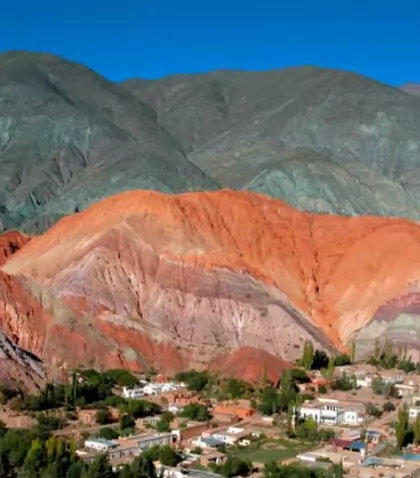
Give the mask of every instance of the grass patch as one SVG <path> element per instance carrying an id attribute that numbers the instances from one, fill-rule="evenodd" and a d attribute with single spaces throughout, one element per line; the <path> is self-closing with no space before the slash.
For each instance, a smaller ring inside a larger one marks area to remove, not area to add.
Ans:
<path id="1" fill-rule="evenodd" d="M 265 440 L 263 441 L 253 443 L 248 447 L 232 450 L 229 454 L 243 459 L 247 459 L 259 463 L 268 463 L 274 461 L 278 462 L 284 460 L 294 457 L 308 448 L 306 445 L 299 445 L 283 440 Z"/>

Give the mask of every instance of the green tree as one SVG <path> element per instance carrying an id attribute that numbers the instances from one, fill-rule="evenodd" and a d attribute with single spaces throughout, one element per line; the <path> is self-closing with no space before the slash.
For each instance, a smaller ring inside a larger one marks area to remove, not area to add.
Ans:
<path id="1" fill-rule="evenodd" d="M 382 349 L 380 344 L 379 339 L 375 339 L 373 352 L 372 361 L 377 364 L 379 361 L 381 357 L 382 353 Z"/>
<path id="2" fill-rule="evenodd" d="M 260 398 L 260 402 L 258 406 L 259 411 L 264 415 L 271 415 L 275 414 L 280 406 L 280 398 L 278 392 L 275 388 L 269 387 L 262 391 Z"/>
<path id="3" fill-rule="evenodd" d="M 100 429 L 98 435 L 100 436 L 99 437 L 109 440 L 117 439 L 119 436 L 118 432 L 114 429 L 110 427 L 104 427 Z"/>
<path id="4" fill-rule="evenodd" d="M 334 467 L 334 478 L 343 478 L 344 476 L 344 469 L 342 460 L 340 460 L 340 463 Z"/>
<path id="5" fill-rule="evenodd" d="M 401 449 L 404 443 L 406 436 L 408 428 L 408 408 L 405 403 L 398 411 L 398 420 L 395 426 L 396 439 L 397 443 L 397 449 Z"/>
<path id="6" fill-rule="evenodd" d="M 413 432 L 414 438 L 413 440 L 416 445 L 420 443 L 420 415 L 417 415 L 413 427 Z"/>
<path id="7" fill-rule="evenodd" d="M 335 361 L 333 357 L 329 358 L 328 365 L 326 371 L 326 377 L 328 380 L 332 380 L 334 375 L 335 365 Z"/>
<path id="8" fill-rule="evenodd" d="M 351 363 L 354 363 L 356 358 L 356 342 L 353 338 L 351 345 L 350 353 L 350 357 Z"/>
<path id="9" fill-rule="evenodd" d="M 210 420 L 211 416 L 206 406 L 202 404 L 192 403 L 185 406 L 181 411 L 179 415 L 182 417 L 188 418 L 192 420 L 205 421 Z"/>
<path id="10" fill-rule="evenodd" d="M 8 477 L 10 472 L 11 472 L 11 468 L 8 457 L 7 453 L 0 448 L 0 478 L 6 478 Z"/>
<path id="11" fill-rule="evenodd" d="M 133 473 L 134 478 L 157 478 L 156 469 L 154 465 L 151 457 L 146 454 L 148 453 L 143 453 L 135 458 L 131 465 L 131 469 Z"/>
<path id="12" fill-rule="evenodd" d="M 393 403 L 388 401 L 383 404 L 383 411 L 386 412 L 390 412 L 395 410 L 395 407 Z"/>
<path id="13" fill-rule="evenodd" d="M 159 460 L 163 465 L 168 466 L 174 467 L 178 464 L 179 460 L 177 453 L 169 446 L 164 446 L 160 447 Z"/>
<path id="14" fill-rule="evenodd" d="M 135 422 L 132 416 L 128 415 L 129 414 L 125 414 L 120 417 L 119 425 L 122 430 L 135 427 Z"/>
<path id="15" fill-rule="evenodd" d="M 83 467 L 82 463 L 78 462 L 76 462 L 71 465 L 67 471 L 66 476 L 66 478 L 81 478 L 82 476 L 83 471 Z"/>
<path id="16" fill-rule="evenodd" d="M 302 357 L 301 362 L 303 367 L 307 370 L 311 370 L 314 357 L 314 349 L 312 341 L 308 340 L 307 339 L 304 343 Z"/>
<path id="17" fill-rule="evenodd" d="M 114 476 L 110 462 L 108 456 L 104 454 L 99 454 L 89 466 L 87 471 L 84 473 L 83 478 L 113 478 Z"/>
<path id="18" fill-rule="evenodd" d="M 33 477 L 39 477 L 42 470 L 46 467 L 47 463 L 47 459 L 46 452 L 44 445 L 42 441 L 38 439 L 32 441 L 31 447 L 25 459 L 23 466 L 23 470 L 28 476 Z"/>
<path id="19" fill-rule="evenodd" d="M 156 430 L 161 433 L 164 432 L 169 432 L 171 428 L 170 427 L 170 423 L 167 421 L 163 419 L 161 419 L 157 422 L 156 426 Z"/>
<path id="20" fill-rule="evenodd" d="M 249 461 L 245 461 L 235 456 L 229 456 L 224 464 L 216 467 L 216 472 L 227 478 L 238 476 L 246 476 L 251 472 L 252 466 Z"/>

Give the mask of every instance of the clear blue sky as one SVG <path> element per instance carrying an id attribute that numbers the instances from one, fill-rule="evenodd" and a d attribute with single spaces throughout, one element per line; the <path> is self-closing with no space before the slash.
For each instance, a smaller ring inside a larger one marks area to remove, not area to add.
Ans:
<path id="1" fill-rule="evenodd" d="M 4 0 L 0 12 L 0 51 L 19 49 L 51 52 L 87 65 L 114 81 L 134 77 L 155 78 L 174 73 L 199 72 L 222 68 L 245 69 L 267 69 L 306 64 L 335 67 L 358 72 L 395 85 L 407 82 L 420 82 L 420 13 L 419 0 L 299 0 L 260 0 L 256 1 L 218 0 L 206 1 L 194 0 L 103 0 L 94 2 L 90 0 Z"/>

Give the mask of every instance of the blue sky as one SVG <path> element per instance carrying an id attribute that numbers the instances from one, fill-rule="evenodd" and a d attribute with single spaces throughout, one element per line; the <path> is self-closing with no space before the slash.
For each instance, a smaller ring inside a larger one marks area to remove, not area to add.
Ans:
<path id="1" fill-rule="evenodd" d="M 259 1 L 215 0 L 209 2 L 186 0 L 136 0 L 101 1 L 13 0 L 2 3 L 0 15 L 0 51 L 20 49 L 51 52 L 87 65 L 112 80 L 121 80 L 132 77 L 155 78 L 175 73 L 200 72 L 216 69 L 237 69 L 256 70 L 308 64 L 340 68 L 361 73 L 385 82 L 396 85 L 408 82 L 420 82 L 420 8 L 416 7 L 417 0 L 401 0 L 397 2 L 389 0 L 317 0 Z"/>

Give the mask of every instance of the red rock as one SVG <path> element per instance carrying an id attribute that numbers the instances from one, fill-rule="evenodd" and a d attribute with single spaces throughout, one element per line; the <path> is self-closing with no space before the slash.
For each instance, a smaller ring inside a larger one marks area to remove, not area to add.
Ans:
<path id="1" fill-rule="evenodd" d="M 7 259 L 13 254 L 23 247 L 31 238 L 31 237 L 16 231 L 8 231 L 0 236 L 0 266 L 4 264 Z"/>
<path id="2" fill-rule="evenodd" d="M 261 349 L 257 349 L 252 347 L 243 347 L 228 354 L 224 354 L 217 357 L 209 363 L 209 370 L 215 372 L 219 372 L 222 376 L 238 378 L 252 383 L 259 382 L 262 378 L 266 378 L 273 383 L 277 383 L 285 370 L 292 368 L 291 364 L 282 358 L 275 356 Z"/>
<path id="3" fill-rule="evenodd" d="M 305 339 L 311 338 L 317 348 L 344 348 L 356 331 L 364 327 L 382 304 L 404 292 L 409 284 L 417 281 L 420 275 L 420 225 L 410 221 L 373 217 L 340 217 L 302 213 L 280 201 L 251 193 L 225 191 L 169 195 L 147 191 L 128 192 L 102 201 L 83 212 L 65 218 L 44 235 L 32 239 L 4 265 L 4 271 L 11 274 L 22 274 L 33 284 L 50 290 L 73 315 L 71 322 L 59 323 L 61 339 L 50 335 L 41 354 L 47 361 L 75 363 L 120 364 L 139 369 L 152 363 L 165 369 L 192 366 L 206 366 L 216 355 L 244 347 L 254 347 L 291 360 L 297 357 Z M 75 341 L 70 354 L 64 350 L 67 336 Z M 77 337 L 70 334 L 77 329 Z"/>

